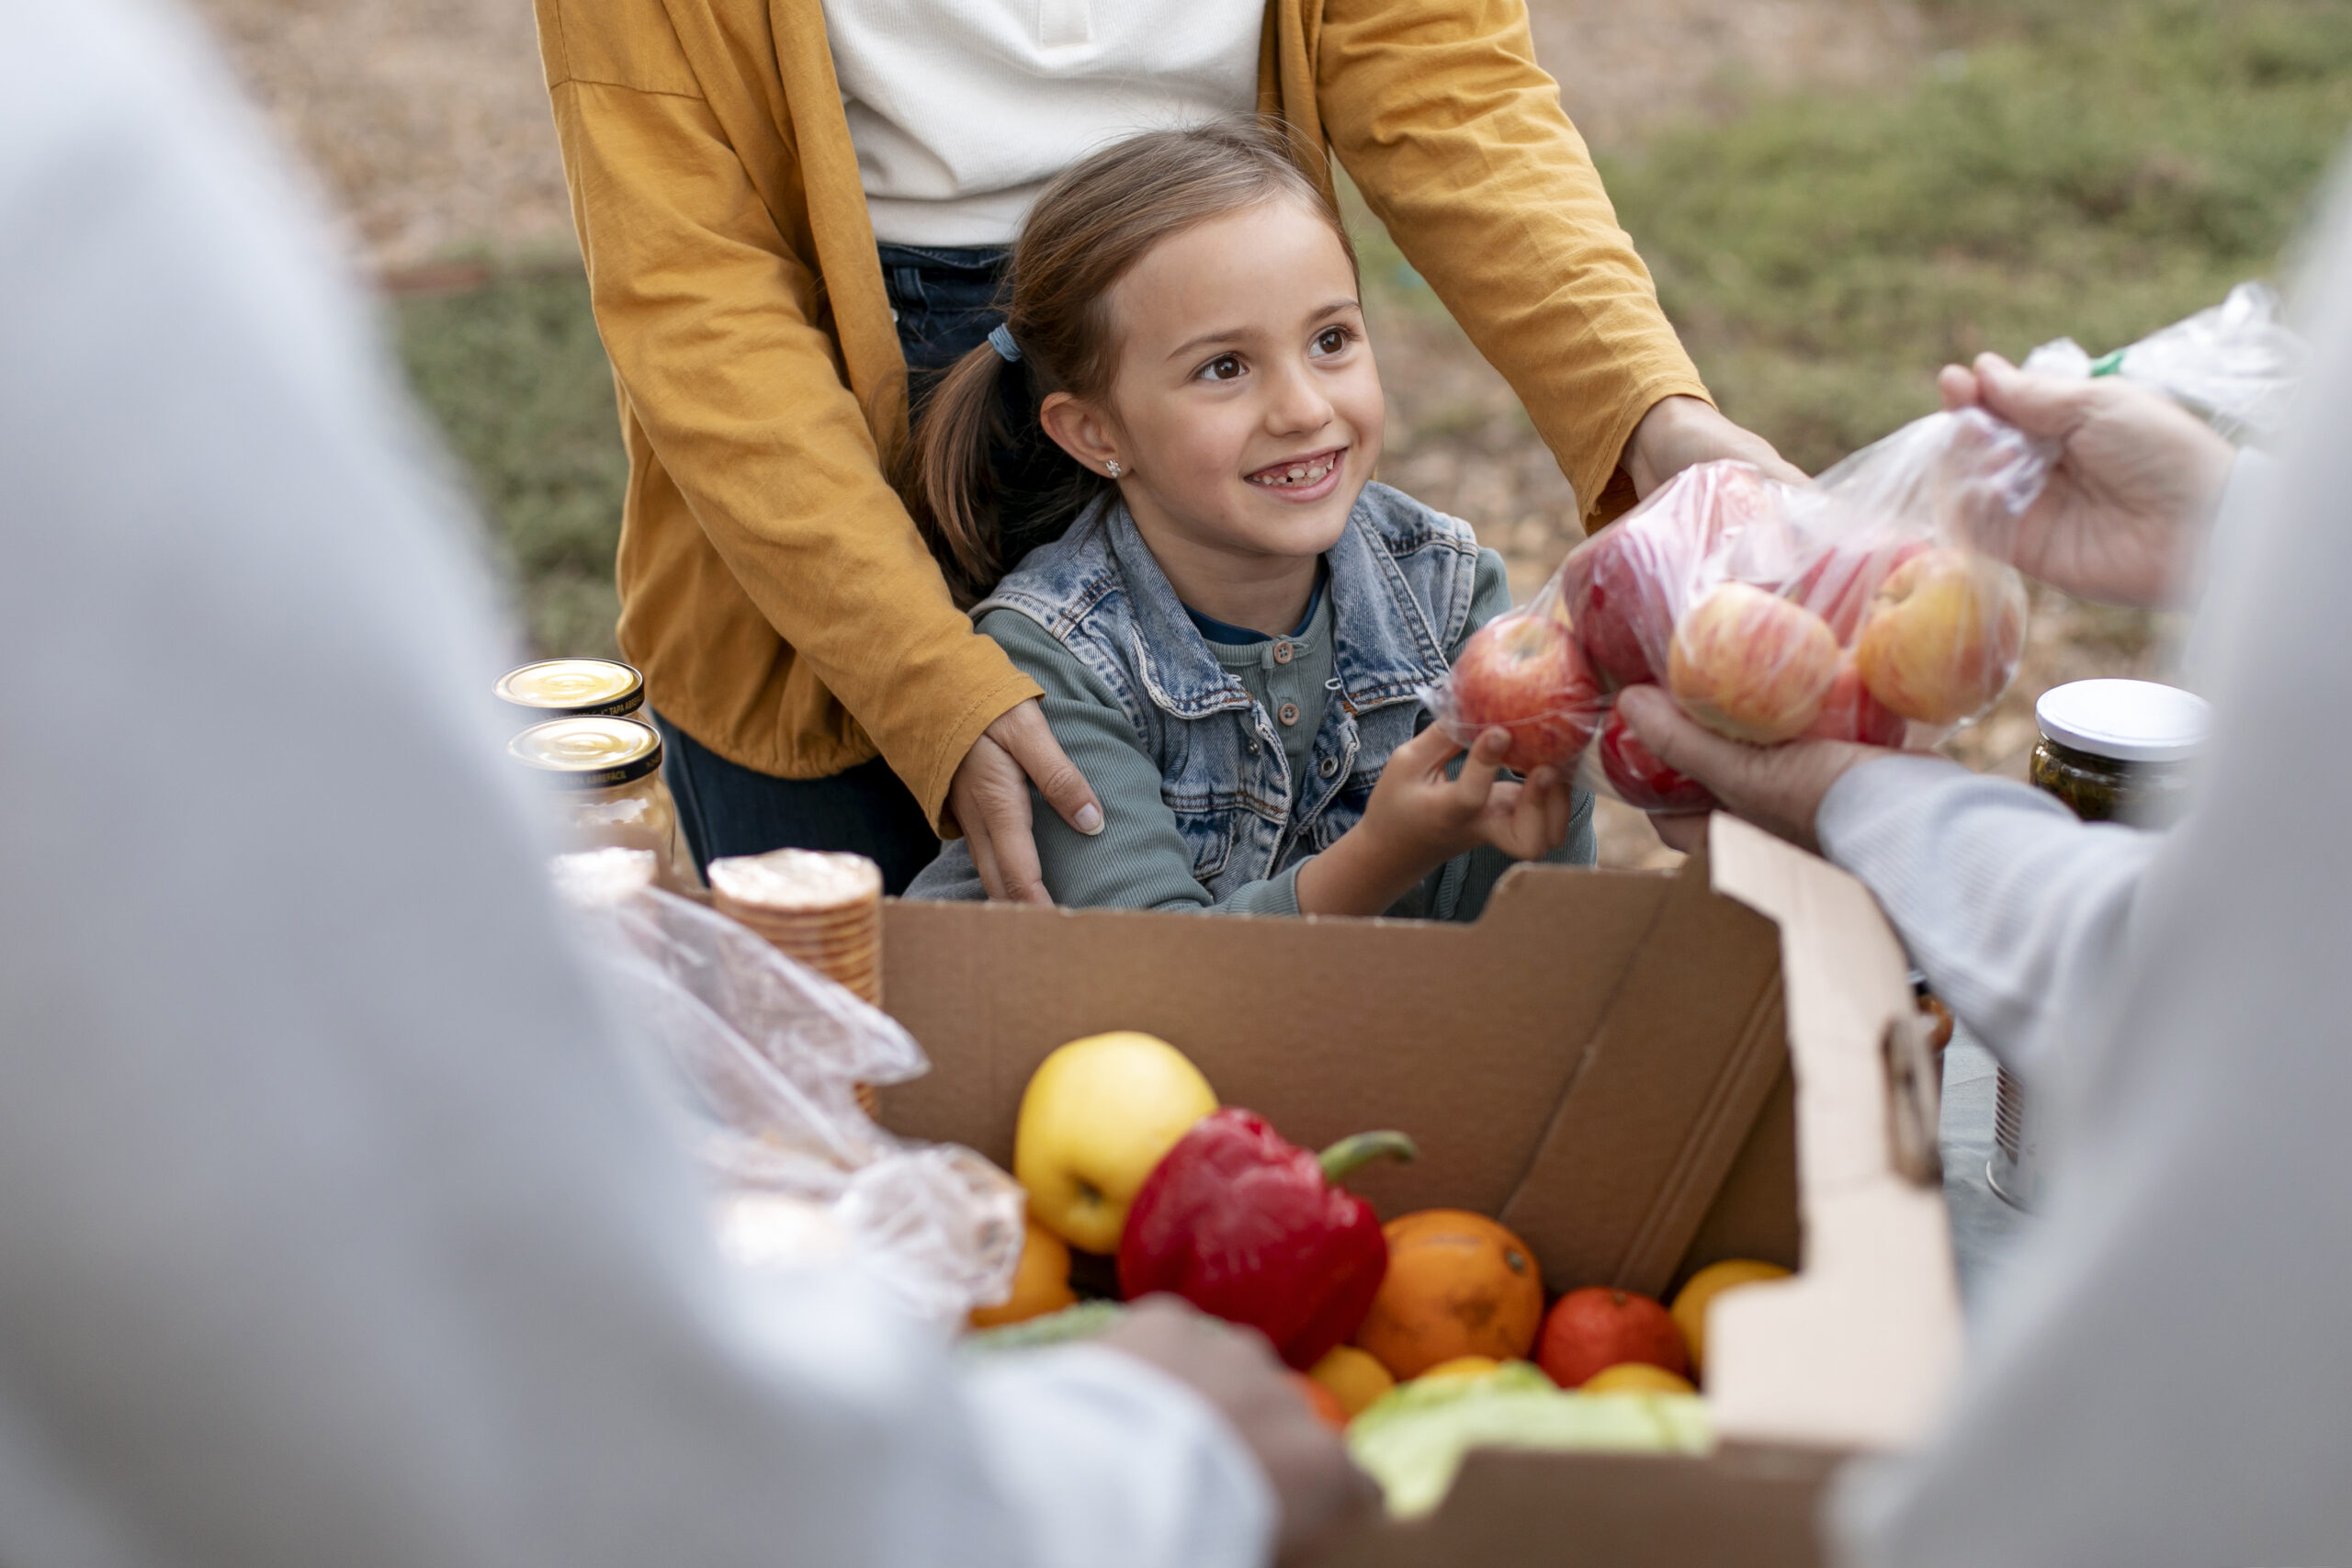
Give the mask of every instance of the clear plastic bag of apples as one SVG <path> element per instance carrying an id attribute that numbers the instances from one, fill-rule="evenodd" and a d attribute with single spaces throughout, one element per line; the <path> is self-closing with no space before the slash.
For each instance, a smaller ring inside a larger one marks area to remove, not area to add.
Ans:
<path id="1" fill-rule="evenodd" d="M 2038 498 L 2055 452 L 1977 410 L 1929 416 L 1849 458 L 1809 487 L 1781 483 L 1740 462 L 1714 462 L 1686 470 L 1619 521 L 1579 546 L 1530 604 L 1482 627 L 1429 700 L 1440 722 L 1464 744 L 1497 726 L 1514 738 L 1504 765 L 1521 773 L 1546 762 L 1568 772 L 1589 743 L 1612 790 L 1628 804 L 1655 812 L 1698 812 L 1713 804 L 1702 786 L 1666 768 L 1612 711 L 1614 692 L 1643 682 L 1664 685 L 1690 716 L 1727 738 L 1764 746 L 1813 736 L 1892 746 L 1931 737 L 1985 710 L 2010 683 L 2023 649 L 2028 611 L 2024 584 L 2007 560 L 2017 518 Z"/>
<path id="2" fill-rule="evenodd" d="M 1630 805 L 1657 813 L 1705 811 L 1714 803 L 1702 785 L 1665 767 L 1612 710 L 1615 692 L 1643 682 L 1663 685 L 1690 716 L 1727 738 L 1763 746 L 1813 736 L 1889 746 L 1927 745 L 1988 709 L 2013 681 L 2025 643 L 2029 600 L 2010 558 L 2017 525 L 2041 493 L 2057 450 L 1973 408 L 1917 420 L 1801 487 L 1769 479 L 1748 465 L 1721 461 L 1687 470 L 1573 551 L 1532 601 L 1476 632 L 1446 679 L 1424 694 L 1438 721 L 1464 746 L 1498 725 L 1514 738 L 1504 765 L 1521 773 L 1546 763 L 1568 773 L 1589 745 L 1611 790 Z M 2223 303 L 2096 362 L 2067 340 L 2037 350 L 2024 368 L 2059 375 L 2120 375 L 2168 393 L 2232 434 L 2258 434 L 2275 423 L 2301 377 L 2304 348 L 2284 324 L 2276 295 L 2246 284 Z"/>

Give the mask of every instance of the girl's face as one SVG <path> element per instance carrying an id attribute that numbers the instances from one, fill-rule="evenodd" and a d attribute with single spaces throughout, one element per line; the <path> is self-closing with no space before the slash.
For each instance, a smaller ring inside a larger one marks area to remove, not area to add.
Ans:
<path id="1" fill-rule="evenodd" d="M 1176 576 L 1170 552 L 1226 570 L 1317 558 L 1335 543 L 1380 454 L 1385 407 L 1348 256 L 1327 221 L 1294 198 L 1281 197 L 1192 227 L 1153 247 L 1115 287 L 1107 299 L 1117 367 L 1104 407 L 1063 397 L 1042 410 L 1049 434 L 1097 473 L 1116 461 L 1124 496 L 1155 552 Z"/>

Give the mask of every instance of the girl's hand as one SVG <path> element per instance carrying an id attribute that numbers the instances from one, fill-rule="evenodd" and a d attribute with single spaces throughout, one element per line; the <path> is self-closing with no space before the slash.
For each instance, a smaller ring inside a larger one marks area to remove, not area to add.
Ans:
<path id="1" fill-rule="evenodd" d="M 1567 783 L 1551 767 L 1539 768 L 1523 783 L 1498 780 L 1497 773 L 1510 744 L 1509 731 L 1497 728 L 1479 736 L 1455 777 L 1448 777 L 1447 766 L 1463 750 L 1441 728 L 1433 727 L 1394 750 L 1359 824 L 1300 870 L 1297 890 L 1301 912 L 1378 915 L 1443 862 L 1487 843 L 1519 860 L 1538 859 L 1566 842 L 1574 808 Z"/>
<path id="2" fill-rule="evenodd" d="M 1498 773 L 1511 739 L 1508 730 L 1494 727 L 1477 738 L 1455 777 L 1445 771 L 1463 748 L 1434 725 L 1395 751 L 1368 804 L 1363 826 L 1394 845 L 1399 853 L 1424 862 L 1414 880 L 1459 854 L 1487 843 L 1519 860 L 1539 859 L 1566 840 L 1573 808 L 1569 792 L 1552 767 L 1538 768 L 1524 783 L 1498 780 Z"/>

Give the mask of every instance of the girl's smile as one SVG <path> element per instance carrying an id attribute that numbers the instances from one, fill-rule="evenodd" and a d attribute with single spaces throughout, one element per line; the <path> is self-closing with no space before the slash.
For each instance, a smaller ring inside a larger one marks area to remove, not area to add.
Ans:
<path id="1" fill-rule="evenodd" d="M 1286 502 L 1303 503 L 1321 500 L 1336 488 L 1348 448 L 1339 447 L 1315 453 L 1305 457 L 1271 465 L 1247 476 L 1249 482 L 1279 494 Z"/>

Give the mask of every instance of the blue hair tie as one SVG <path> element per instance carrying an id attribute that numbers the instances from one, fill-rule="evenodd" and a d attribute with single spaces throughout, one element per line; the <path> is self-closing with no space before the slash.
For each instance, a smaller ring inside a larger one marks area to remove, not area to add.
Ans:
<path id="1" fill-rule="evenodd" d="M 1022 351 L 1010 332 L 1009 324 L 1001 323 L 989 333 L 987 342 L 1006 363 L 1018 363 L 1023 357 Z"/>

